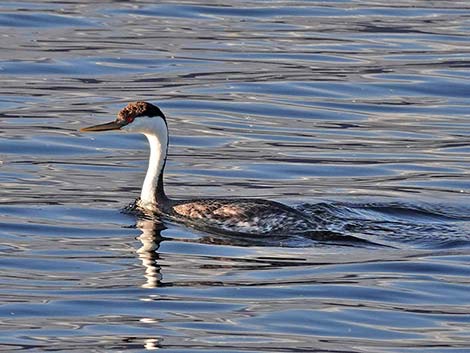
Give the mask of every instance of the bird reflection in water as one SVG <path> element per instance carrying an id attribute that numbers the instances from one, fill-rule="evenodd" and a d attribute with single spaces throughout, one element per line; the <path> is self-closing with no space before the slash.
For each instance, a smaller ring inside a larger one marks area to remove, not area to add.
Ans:
<path id="1" fill-rule="evenodd" d="M 140 286 L 143 288 L 153 288 L 161 286 L 162 274 L 161 276 L 160 267 L 158 263 L 159 256 L 158 249 L 163 238 L 160 233 L 166 228 L 162 223 L 155 220 L 143 219 L 137 221 L 136 226 L 143 233 L 135 239 L 140 241 L 142 245 L 136 252 L 145 269 L 145 274 L 146 282 Z"/>
<path id="2" fill-rule="evenodd" d="M 140 241 L 142 245 L 136 252 L 145 270 L 144 276 L 147 281 L 140 286 L 143 288 L 153 288 L 171 285 L 162 282 L 161 266 L 157 263 L 160 258 L 158 250 L 162 241 L 168 241 L 174 239 L 162 236 L 161 232 L 167 228 L 157 217 L 149 217 L 141 212 L 137 221 L 135 227 L 139 229 L 142 233 L 135 238 Z M 226 245 L 246 246 L 261 245 L 266 245 L 266 243 L 262 243 L 252 239 L 238 238 L 228 238 L 221 236 L 208 236 L 202 236 L 196 240 L 182 239 L 177 240 L 181 242 L 195 242 L 203 244 Z"/>
<path id="3" fill-rule="evenodd" d="M 140 235 L 135 238 L 141 242 L 141 247 L 135 250 L 145 270 L 144 276 L 146 280 L 141 286 L 143 288 L 153 288 L 174 285 L 171 283 L 162 283 L 161 267 L 158 263 L 160 256 L 158 250 L 162 241 L 170 241 L 174 239 L 162 236 L 161 232 L 167 228 L 160 219 L 139 212 L 135 227 L 141 231 Z M 275 239 L 271 238 L 265 239 L 255 239 L 244 237 L 228 237 L 221 235 L 203 235 L 199 238 L 195 239 L 185 239 L 179 238 L 178 242 L 196 242 L 202 244 L 224 245 L 237 246 L 265 246 L 280 245 L 284 239 Z M 123 209 L 124 212 L 129 213 L 129 209 Z"/>

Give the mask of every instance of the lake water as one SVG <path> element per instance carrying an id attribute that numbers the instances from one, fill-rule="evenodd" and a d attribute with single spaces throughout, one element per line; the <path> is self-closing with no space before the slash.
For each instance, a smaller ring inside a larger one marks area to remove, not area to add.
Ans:
<path id="1" fill-rule="evenodd" d="M 466 1 L 201 1 L 170 1 L 160 4 L 149 1 L 9 1 L 0 3 L 0 351 L 135 352 L 158 350 L 169 352 L 341 352 L 470 353 L 470 39 L 470 4 Z M 383 247 L 321 243 L 296 237 L 279 240 L 268 238 L 239 239 L 196 232 L 177 224 L 163 224 L 120 212 L 138 196 L 147 164 L 148 148 L 145 136 L 119 133 L 79 134 L 78 128 L 111 120 L 128 101 L 147 100 L 159 105 L 168 117 L 171 141 L 166 177 L 167 192 L 174 197 L 231 196 L 268 198 L 294 206 L 303 212 L 322 216 L 332 230 L 380 243 Z"/>

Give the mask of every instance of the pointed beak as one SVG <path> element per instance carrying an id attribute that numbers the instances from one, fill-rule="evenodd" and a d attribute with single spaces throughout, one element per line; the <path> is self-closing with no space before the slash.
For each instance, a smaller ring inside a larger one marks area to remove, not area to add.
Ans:
<path id="1" fill-rule="evenodd" d="M 114 121 L 112 122 L 106 123 L 83 128 L 80 129 L 81 132 L 93 132 L 102 131 L 115 130 L 119 130 L 122 126 L 126 125 L 125 122 Z"/>

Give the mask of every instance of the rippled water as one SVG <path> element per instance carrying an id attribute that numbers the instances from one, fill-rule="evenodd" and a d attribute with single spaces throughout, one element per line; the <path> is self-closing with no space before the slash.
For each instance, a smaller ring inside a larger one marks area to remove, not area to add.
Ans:
<path id="1" fill-rule="evenodd" d="M 165 2 L 15 1 L 0 3 L 0 182 L 0 349 L 4 351 L 140 351 L 156 349 L 172 352 L 470 352 L 470 181 L 469 64 L 470 6 L 467 1 L 252 1 Z M 275 199 L 325 219 L 333 230 L 383 244 L 387 247 L 343 246 L 294 237 L 285 239 L 244 239 L 216 236 L 119 212 L 139 194 L 148 155 L 146 140 L 141 135 L 79 133 L 77 128 L 110 120 L 126 102 L 140 99 L 157 103 L 167 114 L 172 138 L 166 180 L 168 192 L 174 197 L 227 195 Z"/>

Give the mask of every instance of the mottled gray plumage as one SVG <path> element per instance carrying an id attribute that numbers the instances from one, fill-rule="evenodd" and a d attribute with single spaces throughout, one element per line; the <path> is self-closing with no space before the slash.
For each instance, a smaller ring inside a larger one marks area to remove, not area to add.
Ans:
<path id="1" fill-rule="evenodd" d="M 277 202 L 260 199 L 196 199 L 198 200 L 174 201 L 173 205 L 166 209 L 166 213 L 170 216 L 177 219 L 182 220 L 186 219 L 207 227 L 220 229 L 221 231 L 261 235 L 272 234 L 286 234 L 317 230 L 318 224 L 309 219 L 302 213 L 292 208 Z"/>

